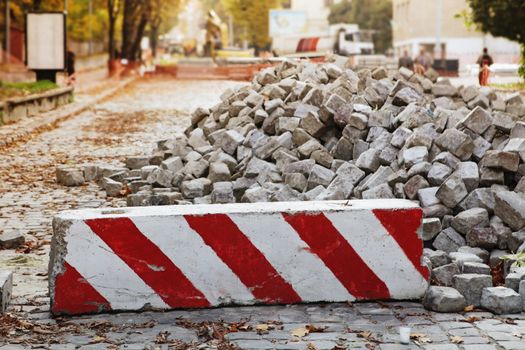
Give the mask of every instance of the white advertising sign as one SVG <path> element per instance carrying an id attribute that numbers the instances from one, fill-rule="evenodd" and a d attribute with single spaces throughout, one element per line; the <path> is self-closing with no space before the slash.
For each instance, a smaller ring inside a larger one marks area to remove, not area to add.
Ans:
<path id="1" fill-rule="evenodd" d="M 65 51 L 66 47 L 65 36 L 65 15 L 62 13 L 28 13 L 26 20 L 26 33 L 27 65 L 29 69 L 36 70 L 65 70 Z"/>
<path id="2" fill-rule="evenodd" d="M 269 17 L 269 34 L 271 37 L 283 35 L 294 35 L 306 32 L 307 26 L 307 16 L 306 12 L 302 11 L 288 10 L 270 10 Z"/>

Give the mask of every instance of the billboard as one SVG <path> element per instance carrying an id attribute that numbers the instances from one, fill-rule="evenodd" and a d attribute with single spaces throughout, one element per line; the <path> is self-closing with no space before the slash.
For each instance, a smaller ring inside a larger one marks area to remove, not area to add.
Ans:
<path id="1" fill-rule="evenodd" d="M 287 10 L 270 10 L 269 17 L 269 33 L 270 37 L 286 35 L 293 35 L 302 33 L 306 32 L 307 28 L 307 13 L 303 11 Z"/>
<path id="2" fill-rule="evenodd" d="M 65 22 L 65 14 L 56 12 L 28 13 L 26 17 L 26 49 L 27 55 L 26 59 L 28 68 L 32 70 L 65 70 L 66 43 Z"/>

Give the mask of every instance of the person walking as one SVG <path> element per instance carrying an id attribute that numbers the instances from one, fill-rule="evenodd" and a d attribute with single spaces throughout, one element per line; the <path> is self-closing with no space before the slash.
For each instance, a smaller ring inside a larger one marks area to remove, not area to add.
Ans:
<path id="1" fill-rule="evenodd" d="M 427 54 L 424 48 L 421 48 L 420 51 L 419 55 L 415 58 L 414 67 L 414 72 L 418 74 L 424 75 L 427 70 L 432 66 L 432 61 L 431 57 Z"/>
<path id="2" fill-rule="evenodd" d="M 404 67 L 409 69 L 412 70 L 414 69 L 414 62 L 410 56 L 408 55 L 408 51 L 406 50 L 403 51 L 403 56 L 399 58 L 398 63 L 398 68 Z"/>
<path id="3" fill-rule="evenodd" d="M 76 82 L 75 61 L 75 54 L 70 50 L 67 51 L 66 62 L 67 83 L 68 86 L 75 86 Z"/>
<path id="4" fill-rule="evenodd" d="M 487 86 L 488 84 L 489 77 L 490 73 L 490 69 L 489 67 L 494 63 L 493 59 L 488 53 L 488 49 L 484 47 L 482 55 L 478 58 L 477 63 L 479 66 L 479 71 L 478 78 L 480 86 Z"/>

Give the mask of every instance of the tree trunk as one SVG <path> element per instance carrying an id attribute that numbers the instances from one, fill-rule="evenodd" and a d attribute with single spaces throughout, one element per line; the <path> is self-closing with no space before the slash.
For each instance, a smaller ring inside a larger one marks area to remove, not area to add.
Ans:
<path id="1" fill-rule="evenodd" d="M 33 11 L 39 11 L 41 7 L 42 0 L 33 0 Z"/>
<path id="2" fill-rule="evenodd" d="M 156 57 L 157 49 L 158 45 L 158 41 L 159 25 L 153 25 L 151 26 L 150 39 L 150 43 L 153 57 Z"/>
<path id="3" fill-rule="evenodd" d="M 116 0 L 109 0 L 107 1 L 108 11 L 108 18 L 109 16 L 108 23 L 109 21 L 108 26 L 109 26 L 108 31 L 108 49 L 109 59 L 112 60 L 116 58 L 115 51 L 115 21 L 116 21 L 114 9 L 114 1 Z"/>
<path id="4" fill-rule="evenodd" d="M 125 0 L 124 3 L 123 19 L 122 28 L 122 43 L 121 56 L 126 59 L 133 60 L 132 50 L 131 45 L 133 41 L 134 27 L 134 14 L 135 0 Z"/>
<path id="5" fill-rule="evenodd" d="M 124 13 L 122 29 L 122 57 L 130 61 L 134 61 L 139 58 L 140 52 L 140 43 L 146 26 L 149 20 L 149 16 L 150 14 L 148 1 L 134 0 L 124 0 Z"/>
<path id="6" fill-rule="evenodd" d="M 141 17 L 138 27 L 136 31 L 134 41 L 132 45 L 132 50 L 131 54 L 133 55 L 135 61 L 136 60 L 140 60 L 141 47 L 140 46 L 148 20 L 147 16 L 144 13 Z"/>

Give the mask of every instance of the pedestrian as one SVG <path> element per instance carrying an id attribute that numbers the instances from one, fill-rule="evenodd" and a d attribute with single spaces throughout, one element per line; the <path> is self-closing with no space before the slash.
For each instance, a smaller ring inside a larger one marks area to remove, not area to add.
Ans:
<path id="1" fill-rule="evenodd" d="M 76 83 L 75 61 L 75 53 L 68 49 L 67 54 L 66 65 L 67 81 L 67 85 L 70 86 L 74 86 Z"/>
<path id="2" fill-rule="evenodd" d="M 494 62 L 493 63 L 493 58 L 488 54 L 488 50 L 489 49 L 485 48 L 483 50 L 483 54 L 478 58 L 477 63 L 479 66 L 479 72 L 478 77 L 480 86 L 487 86 L 490 73 L 490 69 L 489 68 Z"/>
<path id="3" fill-rule="evenodd" d="M 432 60 L 431 58 L 426 52 L 424 48 L 421 48 L 420 51 L 419 55 L 415 58 L 414 63 L 414 71 L 415 73 L 423 75 L 430 68 L 432 64 Z"/>
<path id="4" fill-rule="evenodd" d="M 398 64 L 398 68 L 404 67 L 409 69 L 412 70 L 414 69 L 414 62 L 410 56 L 408 55 L 408 51 L 406 50 L 403 51 L 403 56 L 399 58 Z"/>

